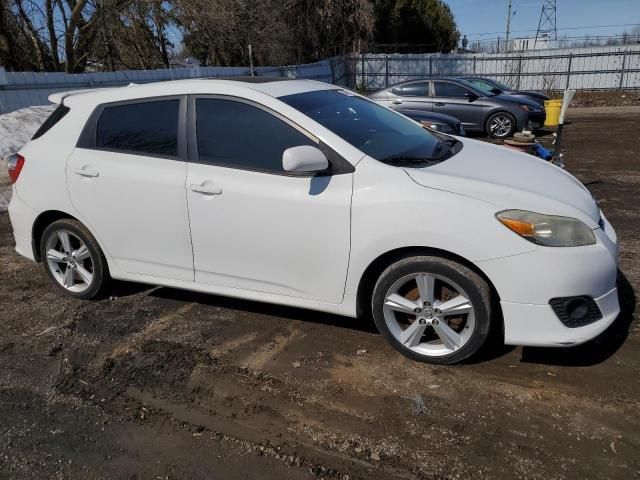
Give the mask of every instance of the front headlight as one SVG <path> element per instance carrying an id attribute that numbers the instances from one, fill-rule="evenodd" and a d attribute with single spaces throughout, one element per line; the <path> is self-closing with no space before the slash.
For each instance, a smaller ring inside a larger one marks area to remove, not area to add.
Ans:
<path id="1" fill-rule="evenodd" d="M 520 104 L 520 106 L 524 111 L 535 113 L 543 111 L 539 108 L 524 104 Z"/>
<path id="2" fill-rule="evenodd" d="M 570 247 L 595 244 L 595 237 L 592 230 L 582 222 L 574 218 L 541 214 L 522 210 L 506 210 L 496 214 L 497 219 L 508 228 L 519 235 L 535 244 L 552 247 Z"/>

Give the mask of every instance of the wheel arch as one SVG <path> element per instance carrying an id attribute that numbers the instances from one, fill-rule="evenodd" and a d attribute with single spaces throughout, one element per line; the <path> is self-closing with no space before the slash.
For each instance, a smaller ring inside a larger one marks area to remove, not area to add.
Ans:
<path id="1" fill-rule="evenodd" d="M 85 224 L 82 220 L 67 212 L 60 210 L 47 210 L 38 215 L 32 225 L 32 247 L 34 258 L 37 262 L 41 262 L 42 260 L 40 253 L 41 242 L 44 231 L 49 225 L 56 221 L 64 219 L 69 219 L 74 220 L 80 223 L 89 230 L 104 253 L 105 251 L 103 246 L 91 228 Z"/>
<path id="2" fill-rule="evenodd" d="M 371 315 L 371 298 L 375 284 L 381 273 L 391 264 L 401 259 L 416 256 L 435 256 L 458 262 L 476 273 L 487 282 L 491 291 L 491 297 L 493 305 L 493 311 L 496 312 L 496 318 L 500 320 L 500 327 L 503 328 L 503 321 L 499 295 L 493 283 L 487 275 L 476 265 L 472 262 L 461 256 L 449 251 L 437 248 L 421 246 L 411 246 L 393 249 L 380 255 L 371 262 L 364 271 L 359 282 L 356 297 L 356 313 L 358 317 Z"/>

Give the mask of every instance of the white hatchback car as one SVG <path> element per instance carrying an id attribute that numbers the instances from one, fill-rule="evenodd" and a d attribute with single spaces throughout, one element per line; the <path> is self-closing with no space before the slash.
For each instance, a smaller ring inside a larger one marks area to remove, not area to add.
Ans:
<path id="1" fill-rule="evenodd" d="M 508 345 L 573 346 L 597 336 L 618 316 L 616 235 L 586 188 L 570 174 L 540 159 L 479 141 L 442 135 L 352 92 L 312 80 L 239 79 L 191 80 L 51 95 L 58 107 L 30 142 L 9 160 L 14 192 L 9 209 L 18 253 L 42 263 L 55 285 L 70 296 L 87 300 L 98 295 L 112 278 L 307 308 L 353 317 L 371 313 L 380 332 L 396 349 L 412 359 L 437 363 L 456 363 L 478 351 L 494 326 Z"/>

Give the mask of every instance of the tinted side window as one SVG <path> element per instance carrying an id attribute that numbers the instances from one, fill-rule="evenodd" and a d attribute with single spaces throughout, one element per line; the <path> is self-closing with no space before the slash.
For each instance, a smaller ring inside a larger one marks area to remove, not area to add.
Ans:
<path id="1" fill-rule="evenodd" d="M 435 96 L 440 97 L 464 97 L 467 90 L 460 86 L 452 83 L 440 82 L 434 82 Z"/>
<path id="2" fill-rule="evenodd" d="M 305 145 L 318 146 L 311 139 L 275 116 L 261 109 L 248 104 L 231 100 L 215 99 L 196 99 L 196 127 L 198 154 L 200 160 L 209 163 L 263 171 L 283 172 L 282 161 L 283 152 L 290 147 Z"/>
<path id="3" fill-rule="evenodd" d="M 96 142 L 96 147 L 135 153 L 156 155 L 177 156 L 178 152 L 178 139 L 179 99 L 144 102 L 110 106 L 105 107 L 97 123 Z"/>
<path id="4" fill-rule="evenodd" d="M 70 110 L 69 108 L 61 104 L 51 113 L 51 114 L 40 127 L 35 133 L 32 138 L 32 141 L 42 136 L 63 118 Z"/>
<path id="5" fill-rule="evenodd" d="M 392 91 L 394 94 L 404 96 L 428 96 L 428 84 L 425 82 L 418 82 L 400 86 L 402 87 L 395 87 Z"/>

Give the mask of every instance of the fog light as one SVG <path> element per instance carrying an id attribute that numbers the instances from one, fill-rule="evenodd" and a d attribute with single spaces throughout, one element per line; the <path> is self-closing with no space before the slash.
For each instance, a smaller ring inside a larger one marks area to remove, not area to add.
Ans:
<path id="1" fill-rule="evenodd" d="M 589 306 L 587 301 L 583 298 L 576 298 L 571 300 L 566 303 L 566 311 L 569 317 L 574 320 L 580 320 L 588 314 L 589 310 Z"/>
<path id="2" fill-rule="evenodd" d="M 584 326 L 602 319 L 602 314 L 593 298 L 589 296 L 575 296 L 573 297 L 562 297 L 550 299 L 549 303 L 557 316 L 564 325 L 570 328 L 575 328 Z"/>

